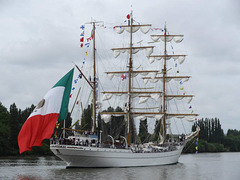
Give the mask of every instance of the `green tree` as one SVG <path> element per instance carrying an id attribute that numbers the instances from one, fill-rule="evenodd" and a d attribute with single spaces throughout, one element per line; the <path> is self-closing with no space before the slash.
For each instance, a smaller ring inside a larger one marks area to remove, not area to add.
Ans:
<path id="1" fill-rule="evenodd" d="M 239 152 L 240 150 L 240 131 L 239 131 L 235 129 L 230 129 L 227 131 L 227 135 L 223 138 L 222 142 L 225 147 L 230 151 L 235 152 Z"/>
<path id="2" fill-rule="evenodd" d="M 139 128 L 139 133 L 138 135 L 140 139 L 141 143 L 144 143 L 149 141 L 150 135 L 148 132 L 148 129 L 147 118 L 144 120 L 140 121 Z"/>
<path id="3" fill-rule="evenodd" d="M 0 103 L 0 154 L 1 156 L 8 155 L 9 155 L 10 150 L 9 137 L 10 133 L 9 124 L 8 125 L 10 117 L 10 116 L 9 112 L 8 112 L 6 107 L 3 106 L 1 102 Z"/>
<path id="4" fill-rule="evenodd" d="M 199 138 L 199 152 L 221 152 L 226 151 L 229 149 L 233 150 L 231 151 L 236 151 L 238 148 L 238 143 L 236 140 L 234 145 L 230 145 L 234 142 L 233 138 L 229 137 L 226 138 L 224 135 L 222 128 L 221 130 L 221 125 L 219 119 L 217 118 L 208 119 L 210 118 L 204 118 L 206 119 L 201 119 L 194 123 L 192 130 L 195 130 L 197 125 L 200 127 Z M 189 149 L 188 152 L 191 151 L 192 153 L 194 149 L 191 149 L 195 146 L 192 146 L 190 151 Z"/>
<path id="5" fill-rule="evenodd" d="M 119 136 L 125 136 L 125 130 L 126 126 L 125 126 L 126 124 L 124 120 L 124 116 L 113 116 L 110 123 L 111 127 L 110 128 L 110 135 L 111 135 L 115 138 L 119 138 Z M 117 108 L 113 111 L 118 112 L 123 112 L 123 110 L 119 107 L 115 107 Z"/>
<path id="6" fill-rule="evenodd" d="M 78 121 L 75 125 L 75 129 L 80 130 L 81 128 L 79 123 Z"/>
<path id="7" fill-rule="evenodd" d="M 162 136 L 163 132 L 163 118 L 161 119 L 156 121 L 155 123 L 155 127 L 152 139 L 154 141 L 159 141 L 160 139 L 159 134 L 161 134 Z"/>
<path id="8" fill-rule="evenodd" d="M 84 130 L 91 131 L 92 129 L 93 122 L 92 115 L 92 105 L 88 105 L 87 109 L 84 109 L 81 120 L 81 129 Z"/>
<path id="9" fill-rule="evenodd" d="M 124 119 L 124 116 L 112 116 L 110 122 L 106 123 L 102 120 L 98 122 L 101 122 L 101 126 L 100 126 L 102 130 L 103 131 L 102 136 L 103 141 L 106 141 L 108 139 L 108 135 L 111 135 L 113 138 L 118 139 L 119 139 L 119 136 L 125 136 L 126 134 L 126 123 Z M 113 107 L 108 107 L 108 109 L 103 112 L 123 112 L 123 111 L 120 107 L 116 107 L 116 109 L 112 108 Z"/>
<path id="10" fill-rule="evenodd" d="M 26 108 L 26 109 L 22 111 L 19 109 L 19 114 L 20 116 L 19 121 L 21 127 L 23 124 L 28 118 L 35 108 L 36 107 L 32 104 L 31 106 Z"/>
<path id="11" fill-rule="evenodd" d="M 10 136 L 9 138 L 10 142 L 10 146 L 13 154 L 17 154 L 18 150 L 18 144 L 17 140 L 19 131 L 20 131 L 19 120 L 19 111 L 15 103 L 14 102 L 11 106 L 10 104 L 10 117 L 9 122 L 10 132 Z"/>
<path id="12" fill-rule="evenodd" d="M 240 135 L 240 131 L 239 131 L 235 129 L 228 129 L 227 134 L 227 136 L 239 136 Z"/>

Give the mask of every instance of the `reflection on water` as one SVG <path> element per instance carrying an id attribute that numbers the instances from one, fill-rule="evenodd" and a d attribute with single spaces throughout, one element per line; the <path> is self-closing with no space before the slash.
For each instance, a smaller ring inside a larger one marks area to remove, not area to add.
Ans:
<path id="1" fill-rule="evenodd" d="M 105 179 L 109 180 L 136 179 L 152 180 L 156 179 L 167 180 L 171 180 L 182 179 L 186 180 L 199 179 L 223 179 L 240 180 L 240 171 L 238 170 L 240 165 L 240 153 L 213 153 L 211 154 L 198 154 L 182 155 L 178 164 L 163 166 L 146 167 L 126 168 L 89 168 L 67 169 L 66 170 L 64 162 L 55 157 L 26 157 L 22 158 L 10 157 L 0 159 L 0 179 L 34 180 L 59 179 L 64 179 L 68 180 L 77 179 Z"/>

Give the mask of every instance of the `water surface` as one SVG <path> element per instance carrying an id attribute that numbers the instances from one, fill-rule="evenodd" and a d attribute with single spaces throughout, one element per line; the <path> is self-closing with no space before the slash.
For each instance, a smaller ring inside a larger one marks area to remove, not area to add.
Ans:
<path id="1" fill-rule="evenodd" d="M 0 158 L 0 180 L 4 179 L 31 180 L 41 180 L 64 179 L 68 180 L 78 179 L 119 180 L 126 179 L 153 180 L 157 179 L 166 180 L 176 180 L 180 179 L 189 180 L 202 180 L 206 179 L 219 180 L 240 180 L 240 153 L 204 153 L 202 154 L 190 154 L 181 156 L 178 163 L 174 165 L 147 167 L 123 168 L 89 168 L 67 169 L 65 167 L 65 163 L 54 156 L 52 157 L 12 157 Z"/>

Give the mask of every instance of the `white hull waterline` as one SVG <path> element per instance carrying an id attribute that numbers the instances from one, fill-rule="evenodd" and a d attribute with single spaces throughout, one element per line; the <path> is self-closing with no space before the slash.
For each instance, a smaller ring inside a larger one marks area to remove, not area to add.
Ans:
<path id="1" fill-rule="evenodd" d="M 128 167 L 149 166 L 153 166 L 173 164 L 177 163 L 184 146 L 185 145 L 177 146 L 176 150 L 163 152 L 149 153 L 139 153 L 133 152 L 129 149 L 122 149 L 102 148 L 94 147 L 63 145 L 58 145 L 52 144 L 51 147 L 52 152 L 67 163 L 67 168 L 74 167 Z"/>

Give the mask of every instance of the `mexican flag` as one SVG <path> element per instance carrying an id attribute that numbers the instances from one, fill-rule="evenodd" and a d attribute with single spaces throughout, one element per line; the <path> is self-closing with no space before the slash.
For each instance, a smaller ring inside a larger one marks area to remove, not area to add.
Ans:
<path id="1" fill-rule="evenodd" d="M 63 120 L 67 117 L 69 100 L 72 84 L 73 75 L 74 69 L 72 69 L 53 86 L 39 103 L 23 125 L 19 133 L 18 138 L 18 142 L 20 154 L 26 151 L 31 151 L 33 146 L 42 146 L 42 140 L 46 139 L 50 139 L 52 135 L 57 121 Z"/>

